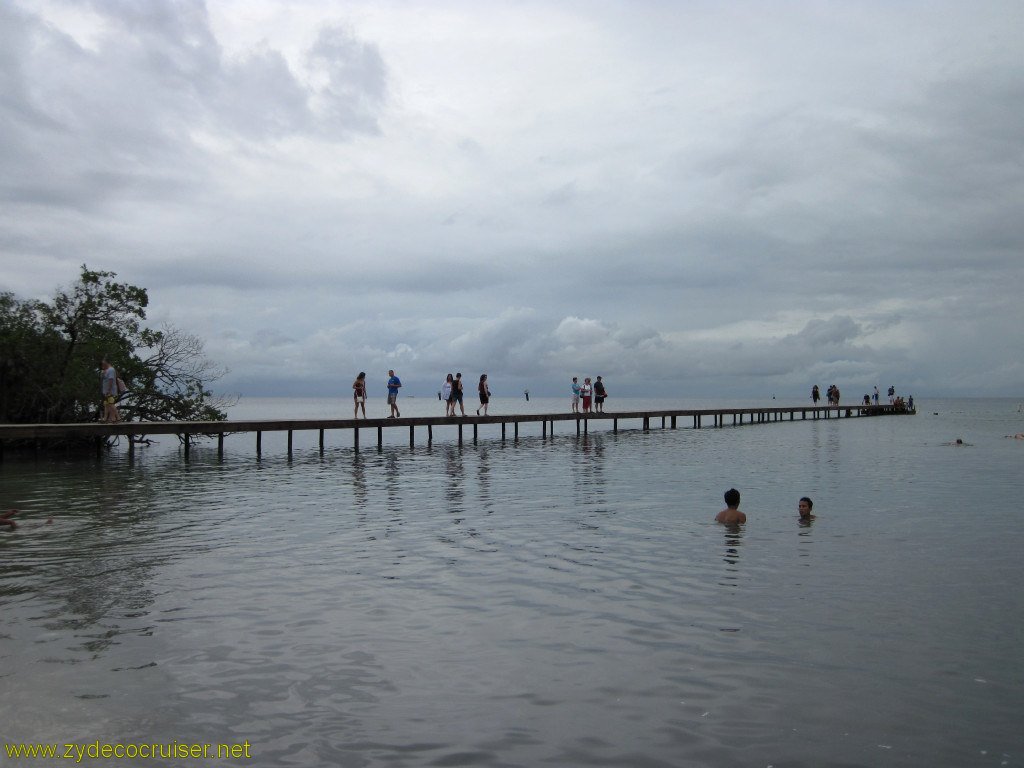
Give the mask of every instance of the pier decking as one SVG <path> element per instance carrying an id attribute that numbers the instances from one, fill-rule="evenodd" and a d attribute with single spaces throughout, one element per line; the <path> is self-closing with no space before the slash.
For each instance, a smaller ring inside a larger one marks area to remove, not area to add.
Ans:
<path id="1" fill-rule="evenodd" d="M 0 450 L 6 440 L 59 441 L 94 437 L 98 443 L 110 436 L 176 435 L 185 437 L 184 450 L 187 456 L 191 436 L 217 436 L 218 450 L 222 452 L 225 434 L 255 433 L 257 455 L 262 452 L 262 433 L 267 432 L 288 432 L 288 454 L 292 452 L 293 433 L 297 431 L 319 431 L 319 445 L 323 449 L 325 432 L 329 430 L 353 430 L 353 448 L 360 450 L 360 432 L 376 429 L 377 447 L 382 449 L 384 429 L 408 428 L 410 444 L 414 444 L 416 428 L 425 428 L 428 442 L 433 440 L 433 427 L 457 426 L 459 445 L 463 442 L 465 430 L 472 429 L 472 439 L 477 441 L 480 428 L 495 425 L 500 426 L 501 441 L 507 440 L 508 426 L 512 425 L 513 439 L 519 439 L 519 424 L 540 423 L 543 437 L 554 436 L 556 423 L 574 422 L 576 434 L 586 434 L 591 426 L 610 421 L 612 431 L 617 432 L 621 421 L 639 421 L 644 432 L 660 419 L 660 428 L 676 429 L 681 422 L 694 428 L 736 426 L 788 421 L 848 418 L 852 417 L 914 414 L 915 410 L 889 405 L 859 405 L 853 406 L 720 408 L 715 409 L 612 412 L 583 414 L 567 413 L 512 414 L 456 417 L 415 417 L 352 419 L 281 419 L 202 422 L 134 422 L 74 424 L 34 424 L 0 425 Z M 129 451 L 135 444 L 129 440 Z"/>

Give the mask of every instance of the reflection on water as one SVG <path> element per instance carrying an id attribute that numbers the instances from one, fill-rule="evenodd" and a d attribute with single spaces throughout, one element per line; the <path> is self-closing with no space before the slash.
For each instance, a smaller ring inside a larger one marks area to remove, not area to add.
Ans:
<path id="1" fill-rule="evenodd" d="M 417 766 L 422 765 L 992 765 L 1020 762 L 1021 597 L 1001 587 L 1019 577 L 1020 445 L 1002 439 L 1006 425 L 993 422 L 993 441 L 964 427 L 914 418 L 700 430 L 607 431 L 460 444 L 454 439 L 353 451 L 350 446 L 298 447 L 292 457 L 240 443 L 223 456 L 199 447 L 187 463 L 171 448 L 87 462 L 13 459 L 0 463 L 0 491 L 33 522 L 54 514 L 54 526 L 0 534 L 0 675 L 5 689 L 0 714 L 15 742 L 251 742 L 255 765 Z M 740 488 L 749 522 L 732 528 L 713 522 L 723 489 Z M 940 443 L 954 428 L 976 445 L 952 462 Z M 813 495 L 818 520 L 794 524 L 797 498 Z M 988 510 L 986 527 L 964 521 L 967 508 Z"/>
<path id="2" fill-rule="evenodd" d="M 742 544 L 743 534 L 743 525 L 739 524 L 730 524 L 721 526 L 725 529 L 725 552 L 724 561 L 731 566 L 736 566 L 739 562 L 739 549 Z M 732 567 L 726 571 L 734 574 L 738 572 L 738 568 Z"/>

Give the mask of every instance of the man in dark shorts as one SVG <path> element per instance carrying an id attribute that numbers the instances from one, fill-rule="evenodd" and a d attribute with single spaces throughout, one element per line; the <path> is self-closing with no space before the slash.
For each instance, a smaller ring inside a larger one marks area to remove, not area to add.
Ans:
<path id="1" fill-rule="evenodd" d="M 455 416 L 455 405 L 458 404 L 462 416 L 465 416 L 463 400 L 463 393 L 462 374 L 458 371 L 453 382 L 450 402 L 452 404 L 450 416 Z"/>
<path id="2" fill-rule="evenodd" d="M 603 384 L 601 376 L 597 376 L 594 384 L 595 408 L 595 412 L 603 412 L 603 404 L 607 394 L 604 384 Z"/>

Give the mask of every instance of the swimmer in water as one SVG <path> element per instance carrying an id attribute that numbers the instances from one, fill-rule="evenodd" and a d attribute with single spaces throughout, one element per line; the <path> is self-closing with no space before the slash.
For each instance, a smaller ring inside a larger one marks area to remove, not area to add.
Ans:
<path id="1" fill-rule="evenodd" d="M 1008 435 L 1004 436 L 1005 438 L 1018 439 L 1024 439 L 1024 434 L 1018 433 L 1014 435 Z"/>
<path id="2" fill-rule="evenodd" d="M 798 507 L 799 517 L 801 521 L 806 521 L 816 519 L 815 515 L 811 514 L 813 507 L 813 501 L 808 497 L 803 497 L 799 500 Z"/>
<path id="3" fill-rule="evenodd" d="M 18 510 L 14 509 L 4 513 L 0 513 L 0 527 L 6 526 L 12 531 L 18 528 L 19 526 L 12 518 L 18 515 Z M 50 517 L 42 524 L 45 525 L 52 524 L 54 518 Z"/>
<path id="4" fill-rule="evenodd" d="M 715 521 L 721 523 L 727 524 L 746 523 L 746 515 L 738 510 L 740 502 L 740 493 L 735 489 L 731 489 L 724 493 L 724 500 L 728 507 L 717 514 Z"/>

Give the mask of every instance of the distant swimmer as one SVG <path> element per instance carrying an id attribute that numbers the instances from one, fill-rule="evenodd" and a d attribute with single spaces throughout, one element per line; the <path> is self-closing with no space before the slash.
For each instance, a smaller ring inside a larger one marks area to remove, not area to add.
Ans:
<path id="1" fill-rule="evenodd" d="M 961 438 L 957 438 L 954 442 L 943 443 L 944 446 L 970 446 L 971 444 L 964 442 Z"/>
<path id="2" fill-rule="evenodd" d="M 802 521 L 816 519 L 815 515 L 811 514 L 813 507 L 813 501 L 808 497 L 803 497 L 799 500 L 798 507 L 799 516 Z"/>
<path id="3" fill-rule="evenodd" d="M 724 497 L 727 508 L 718 513 L 715 518 L 716 522 L 727 524 L 746 523 L 746 515 L 737 509 L 740 503 L 740 492 L 733 488 L 725 492 Z"/>
<path id="4" fill-rule="evenodd" d="M 18 515 L 18 510 L 14 509 L 4 513 L 0 513 L 0 528 L 5 526 L 12 531 L 20 527 L 12 518 Z M 52 524 L 54 518 L 50 517 L 41 525 L 47 525 Z"/>
<path id="5" fill-rule="evenodd" d="M 1024 439 L 1024 434 L 1018 433 L 1014 435 L 1008 435 L 1004 436 L 1007 438 L 1018 439 Z"/>

